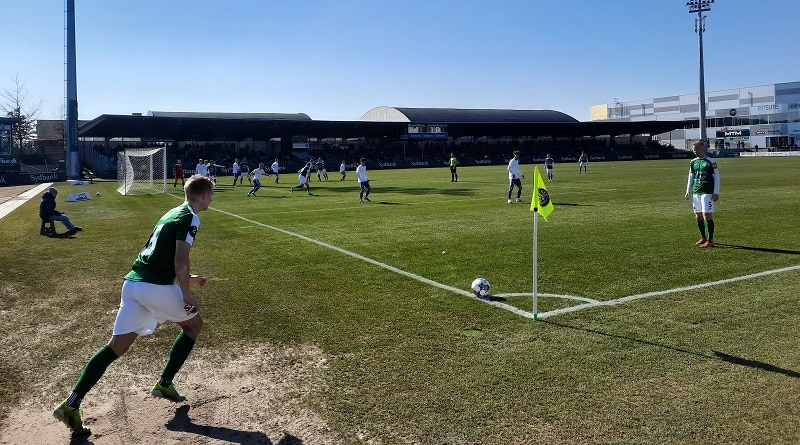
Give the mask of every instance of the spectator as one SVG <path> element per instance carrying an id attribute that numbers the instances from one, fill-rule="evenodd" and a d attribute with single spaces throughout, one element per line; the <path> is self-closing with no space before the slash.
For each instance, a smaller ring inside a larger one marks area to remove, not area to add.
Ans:
<path id="1" fill-rule="evenodd" d="M 60 221 L 66 226 L 68 230 L 67 234 L 70 235 L 83 230 L 82 227 L 74 225 L 66 214 L 55 209 L 56 205 L 56 201 L 55 201 L 58 191 L 55 187 L 50 187 L 48 191 L 43 194 L 39 208 L 39 215 L 42 220 L 48 221 Z"/>

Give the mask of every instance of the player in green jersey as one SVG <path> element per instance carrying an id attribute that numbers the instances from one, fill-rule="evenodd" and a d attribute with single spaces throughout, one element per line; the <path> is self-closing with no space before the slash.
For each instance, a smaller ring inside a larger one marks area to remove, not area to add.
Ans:
<path id="1" fill-rule="evenodd" d="M 553 181 L 554 167 L 554 160 L 550 154 L 547 154 L 547 156 L 544 164 L 548 179 L 548 183 Z"/>
<path id="2" fill-rule="evenodd" d="M 172 321 L 180 325 L 181 331 L 173 343 L 160 378 L 151 391 L 151 395 L 179 402 L 186 399 L 175 388 L 172 380 L 188 357 L 203 326 L 203 320 L 199 313 L 199 306 L 190 289 L 190 282 L 202 286 L 207 282 L 204 276 L 190 274 L 189 252 L 194 243 L 200 223 L 197 213 L 207 210 L 212 200 L 214 185 L 208 177 L 196 174 L 189 178 L 184 186 L 185 200 L 183 204 L 168 211 L 157 223 L 149 239 L 139 253 L 123 283 L 120 307 L 116 317 L 111 340 L 94 354 L 85 366 L 70 395 L 53 412 L 55 417 L 66 424 L 72 431 L 73 437 L 88 437 L 92 432 L 82 424 L 80 405 L 83 398 L 100 379 L 109 365 L 119 357 L 126 353 L 138 336 L 152 334 L 158 324 L 165 321 Z"/>
<path id="3" fill-rule="evenodd" d="M 695 244 L 705 248 L 714 247 L 714 231 L 715 227 L 713 219 L 714 204 L 719 198 L 720 178 L 716 161 L 707 155 L 704 141 L 695 141 L 692 145 L 695 158 L 690 162 L 690 166 L 685 196 L 687 200 L 691 197 L 697 224 L 701 237 Z"/>
<path id="4" fill-rule="evenodd" d="M 588 156 L 584 153 L 586 152 L 581 152 L 581 154 L 579 158 L 579 175 L 582 172 L 586 173 L 587 169 L 588 160 Z"/>

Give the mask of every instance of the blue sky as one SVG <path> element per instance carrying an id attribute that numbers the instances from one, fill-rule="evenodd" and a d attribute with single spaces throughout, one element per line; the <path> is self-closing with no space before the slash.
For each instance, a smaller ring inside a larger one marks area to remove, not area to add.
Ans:
<path id="1" fill-rule="evenodd" d="M 101 115 L 157 111 L 195 111 L 305 113 L 316 120 L 356 120 L 375 106 L 528 109 L 560 110 L 582 121 L 588 120 L 590 105 L 698 92 L 698 53 L 694 22 L 683 0 L 329 0 L 227 0 L 76 0 L 78 95 L 80 119 L 91 119 Z M 704 38 L 706 91 L 800 80 L 800 0 L 716 0 L 707 16 Z M 15 75 L 26 85 L 30 102 L 42 101 L 39 118 L 58 119 L 64 99 L 64 0 L 0 0 L 0 26 L 4 37 L 0 42 L 0 91 L 12 87 Z"/>

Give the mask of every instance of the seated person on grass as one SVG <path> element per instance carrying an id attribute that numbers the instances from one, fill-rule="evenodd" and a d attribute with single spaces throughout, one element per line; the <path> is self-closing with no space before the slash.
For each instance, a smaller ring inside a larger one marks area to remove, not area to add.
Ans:
<path id="1" fill-rule="evenodd" d="M 55 201 L 58 191 L 55 187 L 50 187 L 48 191 L 43 194 L 39 207 L 39 215 L 42 220 L 47 221 L 61 221 L 68 229 L 68 234 L 73 234 L 82 230 L 82 228 L 74 225 L 68 217 L 62 212 L 55 209 L 56 205 L 56 201 Z"/>

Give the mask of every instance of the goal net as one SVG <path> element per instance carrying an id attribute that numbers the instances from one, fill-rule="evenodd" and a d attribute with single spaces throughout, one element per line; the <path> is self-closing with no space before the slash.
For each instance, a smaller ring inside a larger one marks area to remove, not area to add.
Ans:
<path id="1" fill-rule="evenodd" d="M 117 191 L 123 195 L 167 193 L 167 174 L 166 147 L 149 148 L 126 149 L 117 153 L 118 186 Z"/>

